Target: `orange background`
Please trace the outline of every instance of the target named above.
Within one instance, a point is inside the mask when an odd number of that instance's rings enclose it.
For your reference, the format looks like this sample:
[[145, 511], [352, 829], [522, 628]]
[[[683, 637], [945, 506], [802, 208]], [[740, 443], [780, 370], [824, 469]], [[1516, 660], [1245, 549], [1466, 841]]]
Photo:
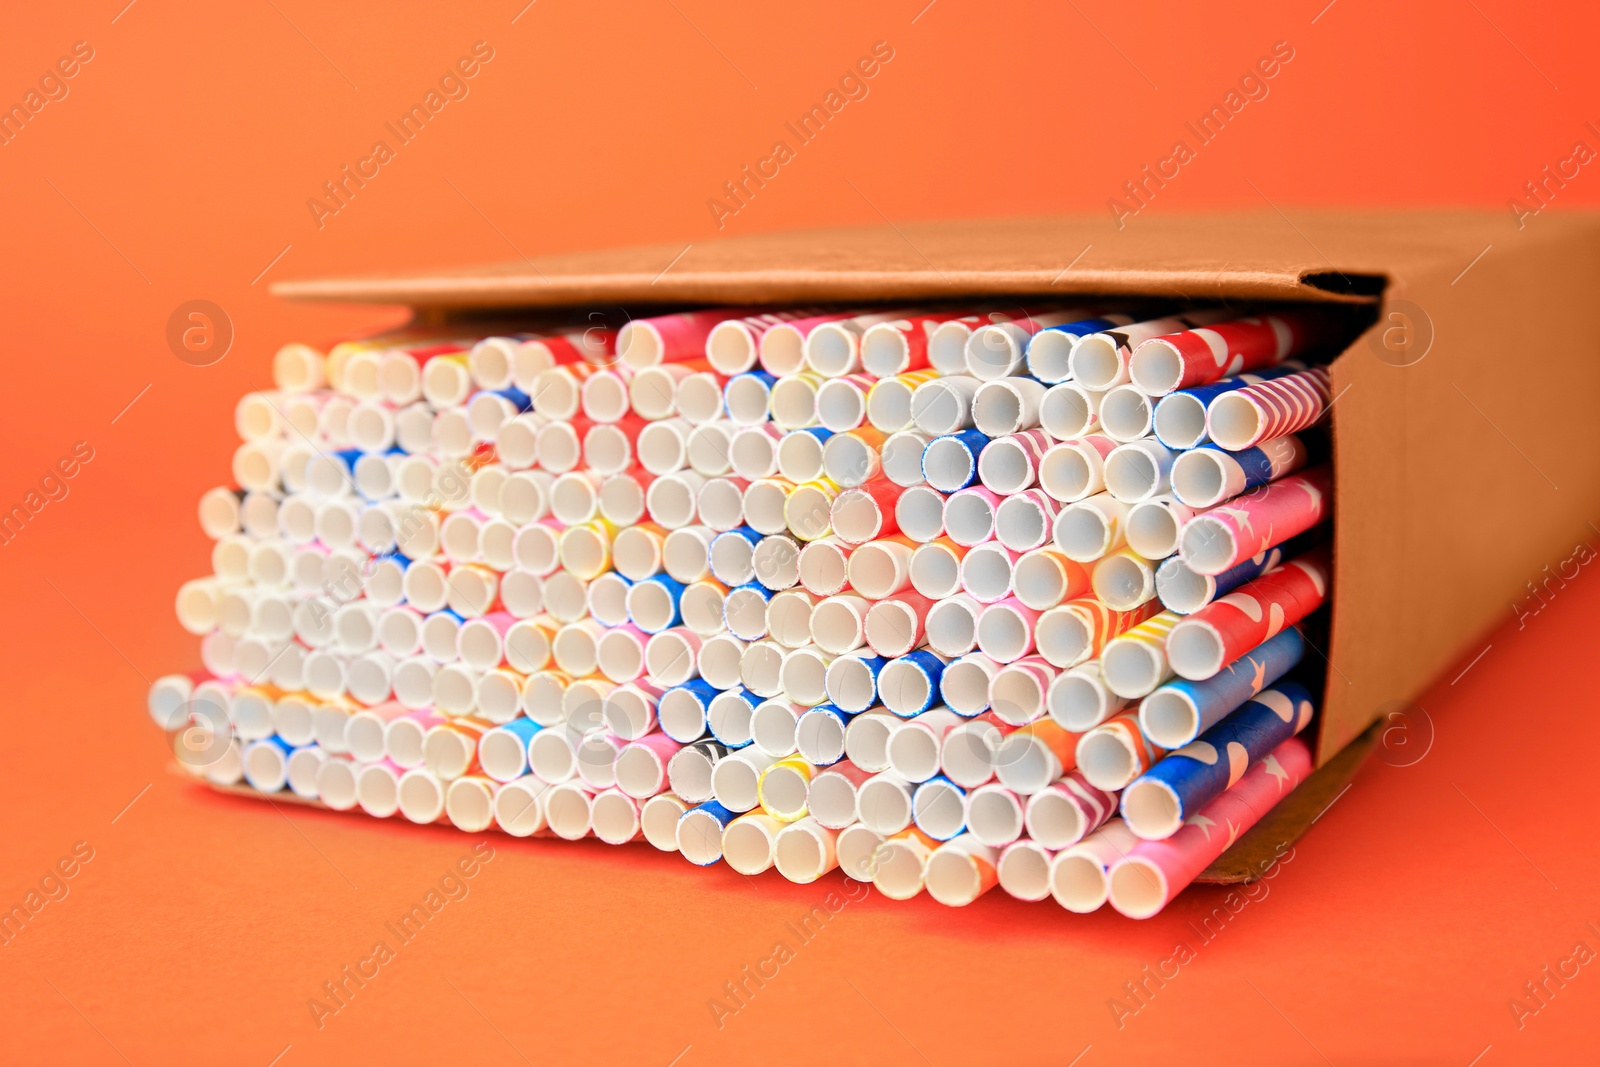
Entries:
[[[1395, 736], [1253, 901], [1119, 1029], [1107, 1001], [1173, 951], [1224, 892], [1199, 888], [1146, 924], [989, 897], [964, 912], [873, 897], [849, 905], [720, 1031], [705, 1004], [831, 889], [699, 870], [648, 849], [510, 841], [430, 927], [319, 1032], [306, 1003], [471, 847], [460, 833], [219, 797], [169, 775], [163, 742], [142, 711], [147, 679], [198, 664], [196, 644], [171, 618], [174, 590], [209, 562], [193, 509], [202, 490], [227, 479], [235, 398], [268, 382], [268, 355], [286, 339], [324, 342], [399, 320], [399, 310], [284, 306], [264, 290], [280, 277], [501, 259], [622, 243], [706, 241], [718, 232], [706, 203], [879, 40], [896, 53], [853, 103], [725, 226], [731, 232], [986, 214], [1103, 211], [1125, 181], [1155, 162], [1279, 40], [1296, 56], [1145, 210], [1332, 205], [1469, 205], [1498, 210], [1600, 120], [1593, 5], [1543, 10], [1496, 0], [1395, 5], [1362, 0], [1188, 6], [1098, 1], [1003, 6], [966, 0], [759, 5], [700, 0], [438, 4], [108, 2], [15, 7], [0, 16], [0, 103], [17, 102], [74, 42], [88, 40], [95, 56], [0, 154], [5, 378], [0, 505], [9, 510], [79, 440], [96, 456], [0, 556], [8, 710], [0, 764], [0, 907], [8, 909], [80, 840], [95, 856], [0, 956], [0, 1062], [303, 1064], [448, 1057], [488, 1063], [1034, 1063], [1125, 1063], [1160, 1057], [1248, 1062], [1549, 1062], [1594, 1044], [1600, 982], [1586, 966], [1520, 1027], [1507, 1002], [1584, 943], [1600, 949], [1596, 790], [1567, 760], [1596, 745], [1589, 630], [1600, 588], [1585, 572], [1540, 614], [1485, 637], [1483, 658], [1422, 696], [1404, 747]], [[305, 203], [480, 39], [495, 56], [413, 143], [319, 229]], [[162, 336], [171, 309], [195, 297], [222, 304], [237, 330], [229, 357], [204, 369], [174, 359]], [[1600, 176], [1586, 169], [1556, 196], [1555, 208], [1600, 204]]]

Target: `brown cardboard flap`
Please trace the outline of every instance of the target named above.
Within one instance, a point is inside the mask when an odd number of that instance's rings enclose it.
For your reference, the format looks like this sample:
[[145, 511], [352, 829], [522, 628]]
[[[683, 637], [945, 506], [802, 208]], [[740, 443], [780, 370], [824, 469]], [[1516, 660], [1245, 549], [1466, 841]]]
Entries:
[[273, 293], [293, 299], [407, 304], [427, 308], [475, 308], [605, 303], [771, 304], [789, 302], [851, 302], [1003, 295], [1130, 294], [1196, 300], [1364, 301], [1376, 294], [1386, 276], [1420, 270], [1459, 270], [1484, 244], [1505, 236], [1507, 219], [1479, 214], [1296, 213], [1293, 219], [1270, 211], [1232, 215], [1150, 217], [1118, 230], [1105, 216], [902, 224], [898, 226], [770, 234], [571, 254], [467, 268], [278, 282]]

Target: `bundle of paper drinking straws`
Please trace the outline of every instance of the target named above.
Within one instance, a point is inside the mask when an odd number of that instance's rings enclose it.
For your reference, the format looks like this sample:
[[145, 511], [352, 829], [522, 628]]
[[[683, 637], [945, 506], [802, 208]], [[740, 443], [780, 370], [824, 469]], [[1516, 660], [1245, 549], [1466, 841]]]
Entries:
[[650, 844], [694, 862], [812, 882], [836, 867], [890, 896], [966, 905], [996, 885], [1017, 898], [1150, 917], [1310, 774], [1315, 672], [1302, 624], [1328, 597], [1331, 477], [1319, 428], [1331, 401], [1326, 367], [1351, 332], [1329, 311], [1107, 306], [689, 312], [484, 337], [469, 324], [412, 329], [319, 351], [289, 344], [274, 359], [275, 387], [239, 402], [232, 487], [208, 491], [198, 510], [213, 547], [212, 572], [179, 590], [178, 620], [201, 639], [202, 671], [158, 679], [148, 701], [183, 765], [213, 782], [471, 831]]

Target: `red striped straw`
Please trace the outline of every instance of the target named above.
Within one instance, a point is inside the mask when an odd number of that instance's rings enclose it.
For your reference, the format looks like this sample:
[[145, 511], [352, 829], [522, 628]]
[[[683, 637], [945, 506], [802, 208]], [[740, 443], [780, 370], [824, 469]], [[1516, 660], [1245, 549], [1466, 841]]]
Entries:
[[897, 504], [906, 489], [886, 478], [877, 478], [839, 494], [830, 504], [830, 524], [835, 534], [848, 543], [858, 544], [901, 532], [896, 517]]
[[1261, 382], [1216, 398], [1207, 410], [1207, 432], [1215, 443], [1228, 451], [1237, 451], [1251, 447], [1265, 440], [1281, 437], [1307, 428], [1322, 420], [1331, 402], [1331, 376], [1325, 367], [1315, 367], [1303, 372]]
[[1209, 383], [1244, 372], [1272, 366], [1294, 356], [1302, 355], [1326, 340], [1331, 323], [1326, 313], [1312, 312], [1281, 313], [1222, 322], [1143, 341], [1132, 352], [1128, 369], [1133, 383], [1154, 398], [1181, 389]]
[[969, 313], [961, 309], [937, 312], [920, 312], [873, 325], [862, 335], [860, 359], [864, 370], [878, 378], [887, 378], [928, 367], [929, 340], [941, 324], [966, 317]]
[[1180, 531], [1179, 554], [1185, 563], [1201, 575], [1216, 575], [1317, 524], [1329, 515], [1333, 475], [1326, 464], [1295, 475], [1263, 485], [1191, 519]]
[[763, 336], [777, 326], [814, 316], [815, 312], [809, 309], [786, 310], [721, 321], [708, 332], [704, 348], [704, 356], [718, 372], [726, 376], [731, 376], [751, 370], [756, 366]]
[[1114, 611], [1094, 597], [1082, 597], [1044, 612], [1040, 617], [1035, 629], [1039, 653], [1050, 663], [1060, 668], [1069, 668], [1100, 655], [1106, 643], [1121, 633], [1146, 620], [1161, 610], [1160, 601], [1153, 599], [1129, 611]]
[[874, 603], [868, 613], [866, 621], [866, 636], [869, 647], [879, 656], [894, 657], [905, 655], [920, 646], [924, 640], [926, 619], [935, 602], [929, 598], [910, 591], [902, 591]]
[[1039, 488], [1031, 488], [1004, 498], [995, 511], [995, 535], [1002, 545], [1017, 552], [1024, 552], [1039, 548], [1051, 542], [1054, 521], [1063, 506]]
[[797, 373], [805, 366], [805, 342], [810, 333], [819, 325], [855, 318], [861, 312], [850, 310], [806, 317], [777, 324], [762, 332], [759, 345], [759, 363], [763, 370], [780, 377]]

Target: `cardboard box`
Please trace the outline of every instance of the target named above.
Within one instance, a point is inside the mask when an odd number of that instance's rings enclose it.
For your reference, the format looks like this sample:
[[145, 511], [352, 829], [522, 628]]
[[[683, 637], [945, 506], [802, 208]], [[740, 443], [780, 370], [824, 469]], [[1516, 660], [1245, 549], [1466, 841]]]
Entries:
[[1103, 217], [927, 224], [769, 235], [559, 256], [488, 267], [277, 283], [273, 292], [292, 299], [407, 304], [428, 320], [528, 308], [622, 305], [637, 315], [662, 305], [872, 303], [996, 296], [1063, 298], [1080, 294], [1157, 296], [1199, 301], [1340, 303], [1367, 306], [1375, 324], [1334, 361], [1335, 573], [1326, 691], [1315, 741], [1319, 773], [1207, 872], [1208, 880], [1237, 881], [1257, 876], [1279, 842], [1294, 840], [1340, 792], [1391, 717], [1452, 665], [1476, 654], [1490, 630], [1536, 609], [1574, 575], [1574, 549], [1600, 530], [1590, 521], [1600, 490], [1600, 450], [1593, 445], [1600, 385], [1600, 317], [1587, 312], [1600, 286], [1600, 215], [1549, 215], [1518, 223], [1509, 213], [1267, 213], [1139, 218], [1119, 231]]

